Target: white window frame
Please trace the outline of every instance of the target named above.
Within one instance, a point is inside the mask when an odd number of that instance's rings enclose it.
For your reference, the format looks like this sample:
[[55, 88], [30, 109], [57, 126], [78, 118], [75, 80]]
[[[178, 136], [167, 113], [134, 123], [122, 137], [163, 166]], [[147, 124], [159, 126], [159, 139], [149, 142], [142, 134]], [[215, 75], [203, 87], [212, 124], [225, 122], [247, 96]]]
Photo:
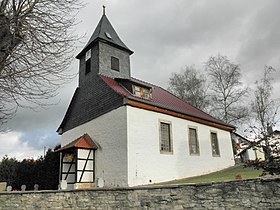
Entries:
[[91, 49], [89, 49], [86, 53], [85, 57], [85, 61], [89, 60], [91, 57]]

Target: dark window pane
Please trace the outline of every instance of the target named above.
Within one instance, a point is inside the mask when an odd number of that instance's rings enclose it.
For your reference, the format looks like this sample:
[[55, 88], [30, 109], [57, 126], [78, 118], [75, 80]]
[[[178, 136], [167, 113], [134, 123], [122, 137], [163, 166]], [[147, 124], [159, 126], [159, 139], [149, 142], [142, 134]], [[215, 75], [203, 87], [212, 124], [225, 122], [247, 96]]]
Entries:
[[151, 90], [143, 87], [138, 87], [140, 86], [133, 85], [133, 93], [135, 96], [147, 99], [151, 99]]
[[218, 144], [217, 133], [211, 132], [211, 138], [212, 152], [213, 155], [220, 155], [219, 147]]
[[119, 59], [114, 57], [111, 57], [111, 69], [114, 70], [119, 71]]
[[86, 62], [86, 69], [85, 74], [88, 74], [91, 70], [91, 59], [88, 59]]
[[189, 128], [189, 144], [190, 154], [199, 154], [199, 147], [197, 137], [197, 133], [196, 129], [192, 128]]
[[162, 123], [160, 123], [161, 135], [161, 151], [164, 151], [171, 152], [171, 146], [170, 129], [170, 124], [160, 122]]

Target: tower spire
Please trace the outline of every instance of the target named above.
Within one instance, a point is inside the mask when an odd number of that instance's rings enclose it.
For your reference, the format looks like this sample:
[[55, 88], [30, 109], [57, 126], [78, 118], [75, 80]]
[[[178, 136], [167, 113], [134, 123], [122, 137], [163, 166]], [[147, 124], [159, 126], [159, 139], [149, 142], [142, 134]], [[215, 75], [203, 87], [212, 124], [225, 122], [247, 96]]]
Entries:
[[104, 4], [103, 7], [103, 15], [107, 14], [106, 13], [106, 12], [105, 9], [106, 11], [106, 6]]

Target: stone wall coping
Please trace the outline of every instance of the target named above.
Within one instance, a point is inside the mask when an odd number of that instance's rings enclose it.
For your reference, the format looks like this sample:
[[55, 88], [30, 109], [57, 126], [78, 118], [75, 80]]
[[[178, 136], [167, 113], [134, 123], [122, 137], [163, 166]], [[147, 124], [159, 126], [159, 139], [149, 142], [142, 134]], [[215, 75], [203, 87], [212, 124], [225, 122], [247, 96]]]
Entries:
[[280, 176], [274, 176], [272, 177], [262, 177], [249, 179], [231, 180], [219, 181], [209, 182], [195, 183], [177, 184], [156, 185], [158, 184], [151, 185], [147, 185], [131, 187], [115, 187], [109, 188], [111, 187], [97, 188], [78, 189], [64, 190], [49, 190], [27, 191], [10, 191], [12, 192], [2, 191], [0, 193], [0, 197], [1, 195], [10, 194], [21, 194], [19, 195], [28, 194], [36, 194], [53, 193], [57, 194], [61, 193], [70, 192], [74, 192], [95, 191], [124, 191], [145, 190], [166, 189], [171, 189], [182, 188], [190, 186], [198, 187], [202, 186], [217, 185], [224, 185], [228, 183], [241, 182], [249, 182], [247, 183], [259, 181], [260, 182], [269, 182], [273, 181], [280, 182]]

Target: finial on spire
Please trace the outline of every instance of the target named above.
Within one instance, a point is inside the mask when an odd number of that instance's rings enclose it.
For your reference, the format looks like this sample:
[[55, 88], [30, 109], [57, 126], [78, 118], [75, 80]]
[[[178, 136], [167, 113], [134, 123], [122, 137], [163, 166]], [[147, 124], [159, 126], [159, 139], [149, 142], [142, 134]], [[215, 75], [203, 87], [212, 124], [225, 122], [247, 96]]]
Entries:
[[103, 15], [105, 15], [105, 11], [106, 7], [107, 6], [103, 5]]

